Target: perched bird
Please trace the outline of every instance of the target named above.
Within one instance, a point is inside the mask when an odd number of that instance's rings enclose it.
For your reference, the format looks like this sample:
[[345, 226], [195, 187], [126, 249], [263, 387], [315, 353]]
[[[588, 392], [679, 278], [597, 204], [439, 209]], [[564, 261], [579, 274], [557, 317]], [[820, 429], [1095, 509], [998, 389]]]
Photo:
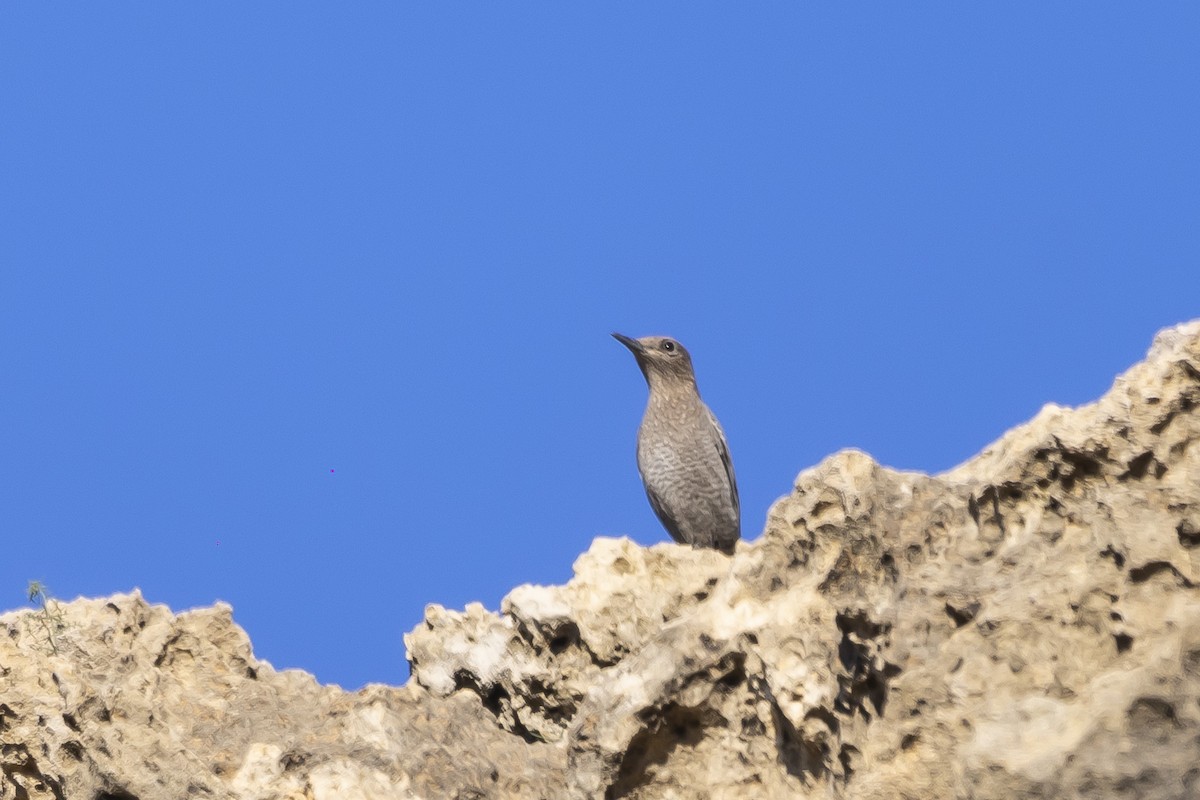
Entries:
[[631, 338], [614, 332], [613, 336], [632, 351], [648, 383], [649, 397], [637, 438], [637, 463], [648, 498], [656, 515], [675, 541], [699, 547], [715, 548], [731, 554], [740, 534], [740, 507], [734, 472], [724, 433], [698, 392], [690, 355], [678, 341], [667, 337]]

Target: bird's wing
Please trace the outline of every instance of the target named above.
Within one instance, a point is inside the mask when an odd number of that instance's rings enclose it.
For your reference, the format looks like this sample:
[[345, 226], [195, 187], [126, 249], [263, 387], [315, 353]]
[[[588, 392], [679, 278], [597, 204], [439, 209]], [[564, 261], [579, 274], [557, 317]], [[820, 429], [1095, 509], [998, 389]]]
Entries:
[[731, 502], [736, 516], [740, 519], [740, 504], [735, 475], [724, 432], [716, 418], [711, 411], [706, 409], [712, 425], [717, 434], [716, 447], [729, 484]]
[[648, 482], [643, 481], [648, 499], [653, 510], [664, 527], [675, 542], [686, 543], [682, 536], [679, 524], [671, 514], [656, 492], [651, 488]]

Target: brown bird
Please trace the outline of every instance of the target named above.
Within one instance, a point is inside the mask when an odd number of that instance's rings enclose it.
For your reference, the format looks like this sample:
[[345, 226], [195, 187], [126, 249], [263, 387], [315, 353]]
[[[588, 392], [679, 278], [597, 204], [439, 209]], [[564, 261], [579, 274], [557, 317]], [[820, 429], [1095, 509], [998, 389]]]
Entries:
[[637, 462], [650, 505], [674, 541], [698, 547], [716, 548], [730, 554], [740, 536], [740, 505], [734, 472], [724, 433], [715, 417], [700, 398], [689, 353], [677, 340], [656, 336], [637, 339], [615, 333], [614, 337], [632, 351], [648, 383], [649, 397], [637, 438]]

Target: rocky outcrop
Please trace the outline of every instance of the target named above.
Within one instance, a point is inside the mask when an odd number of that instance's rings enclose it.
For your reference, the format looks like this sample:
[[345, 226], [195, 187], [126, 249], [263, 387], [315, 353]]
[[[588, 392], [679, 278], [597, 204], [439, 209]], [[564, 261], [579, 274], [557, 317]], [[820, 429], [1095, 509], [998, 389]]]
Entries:
[[93, 800], [168, 800], [172, 798], [322, 798], [552, 796], [561, 782], [562, 756], [549, 746], [534, 747], [490, 725], [476, 698], [463, 696], [434, 701], [420, 688], [372, 686], [353, 694], [319, 684], [299, 670], [276, 672], [252, 656], [250, 642], [225, 605], [176, 615], [133, 594], [65, 604], [52, 642], [35, 613], [21, 612], [0, 617], [6, 636], [0, 637], [0, 799], [11, 800], [54, 798]]
[[318, 685], [303, 672], [277, 672], [256, 659], [225, 605], [177, 615], [132, 595], [64, 604], [60, 622], [26, 610], [0, 619], [0, 798], [518, 798], [1187, 798], [1200, 796], [1200, 378], [1199, 321], [1161, 333], [1146, 360], [1123, 375], [1101, 401], [1074, 410], [1050, 406], [967, 463], [938, 477], [885, 469], [860, 452], [842, 452], [798, 476], [794, 492], [774, 505], [764, 534], [729, 556], [668, 544], [643, 549], [626, 540], [599, 539], [575, 564], [575, 576], [565, 587], [517, 587], [496, 614], [474, 605], [459, 613], [431, 605], [423, 624], [406, 637], [414, 677], [406, 687], [371, 686], [354, 694]]

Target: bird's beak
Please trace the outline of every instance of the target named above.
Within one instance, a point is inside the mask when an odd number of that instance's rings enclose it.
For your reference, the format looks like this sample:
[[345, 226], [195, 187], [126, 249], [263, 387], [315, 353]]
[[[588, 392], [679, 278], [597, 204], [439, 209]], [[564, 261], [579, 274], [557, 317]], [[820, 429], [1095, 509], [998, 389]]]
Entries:
[[640, 359], [644, 353], [644, 346], [638, 340], [618, 333], [612, 333], [613, 337], [624, 345], [630, 350]]

